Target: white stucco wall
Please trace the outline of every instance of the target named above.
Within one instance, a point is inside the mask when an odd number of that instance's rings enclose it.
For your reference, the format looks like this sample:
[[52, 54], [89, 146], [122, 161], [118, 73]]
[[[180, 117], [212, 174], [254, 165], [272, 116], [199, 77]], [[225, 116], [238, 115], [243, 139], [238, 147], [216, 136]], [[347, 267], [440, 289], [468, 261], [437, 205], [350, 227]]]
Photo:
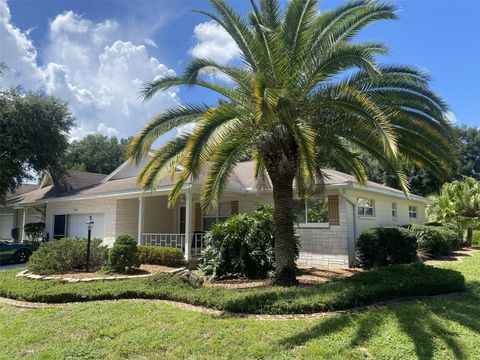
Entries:
[[[358, 223], [358, 235], [365, 229], [374, 227], [397, 226], [415, 223], [420, 224], [425, 223], [425, 213], [426, 205], [417, 201], [407, 199], [403, 197], [396, 197], [352, 189], [347, 189], [344, 194], [351, 200], [356, 203], [359, 198], [373, 199], [375, 202], [375, 216], [361, 216], [357, 215]], [[409, 205], [417, 206], [418, 210], [416, 219], [409, 219]], [[392, 217], [392, 203], [397, 203], [397, 218]]]

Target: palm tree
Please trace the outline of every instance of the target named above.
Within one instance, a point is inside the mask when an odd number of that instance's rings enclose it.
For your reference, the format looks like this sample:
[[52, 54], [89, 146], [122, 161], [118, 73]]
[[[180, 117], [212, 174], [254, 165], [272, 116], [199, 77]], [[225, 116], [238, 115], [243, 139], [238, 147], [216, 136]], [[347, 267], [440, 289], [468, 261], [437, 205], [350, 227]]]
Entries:
[[461, 181], [457, 180], [450, 183], [445, 183], [442, 187], [439, 195], [432, 198], [433, 202], [428, 210], [430, 218], [434, 221], [440, 221], [454, 224], [458, 229], [462, 237], [465, 229], [467, 230], [467, 236], [466, 240], [467, 246], [471, 246], [473, 235], [473, 228], [480, 226], [480, 181], [470, 177], [467, 177]]
[[[210, 59], [194, 59], [187, 66], [183, 75], [166, 77], [152, 81], [141, 92], [145, 101], [158, 92], [178, 85], [203, 87], [218, 93], [219, 99], [216, 105], [184, 105], [161, 113], [154, 117], [131, 142], [128, 157], [137, 163], [149, 151], [153, 142], [167, 131], [189, 123], [195, 123], [193, 131], [178, 136], [154, 153], [139, 175], [139, 184], [146, 189], [155, 189], [160, 179], [180, 164], [182, 169], [169, 196], [170, 205], [175, 202], [187, 179], [198, 177], [201, 167], [209, 167], [201, 195], [202, 208], [215, 206], [236, 164], [247, 156], [254, 158], [256, 178], [261, 182], [269, 175], [273, 189], [275, 232], [276, 283], [286, 285], [295, 284], [294, 232], [293, 199], [295, 190], [301, 198], [315, 192], [322, 177], [322, 153], [334, 154], [340, 163], [362, 182], [366, 182], [365, 167], [358, 157], [359, 148], [367, 151], [396, 176], [404, 191], [408, 195], [407, 180], [397, 164], [401, 160], [417, 166], [421, 165], [440, 176], [448, 172], [454, 162], [449, 124], [445, 116], [446, 105], [429, 87], [429, 78], [423, 71], [407, 66], [379, 66], [375, 56], [387, 53], [386, 45], [375, 42], [356, 43], [351, 40], [361, 29], [374, 21], [396, 18], [394, 6], [371, 0], [357, 0], [330, 11], [319, 13], [316, 0], [291, 0], [283, 11], [277, 0], [251, 0], [252, 11], [245, 20], [222, 0], [209, 0], [217, 13], [199, 11], [224, 28], [237, 44], [243, 63], [239, 66], [222, 65]], [[229, 82], [215, 80], [227, 76]]]

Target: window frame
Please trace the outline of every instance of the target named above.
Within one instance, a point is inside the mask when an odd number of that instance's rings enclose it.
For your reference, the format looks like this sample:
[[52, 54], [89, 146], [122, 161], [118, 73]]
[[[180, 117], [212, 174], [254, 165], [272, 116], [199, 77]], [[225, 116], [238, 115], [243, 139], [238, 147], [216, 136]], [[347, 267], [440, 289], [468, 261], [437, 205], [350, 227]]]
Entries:
[[[363, 218], [375, 218], [376, 216], [375, 199], [371, 198], [358, 197], [357, 200], [357, 216]], [[372, 209], [372, 214], [366, 214], [365, 212], [365, 208], [367, 207], [363, 206], [364, 207], [359, 206], [360, 200], [367, 201], [371, 201], [372, 206], [371, 204], [370, 208]], [[359, 210], [363, 208], [364, 210], [362, 215], [361, 213], [360, 215]]]
[[[303, 199], [303, 201], [305, 214], [305, 222], [300, 222], [296, 225], [300, 228], [329, 228], [331, 223], [327, 222], [329, 221], [320, 223], [316, 222], [308, 222], [308, 198]], [[296, 199], [293, 201], [301, 201], [302, 199]], [[328, 197], [325, 197], [325, 200], [328, 201]]]
[[392, 202], [391, 209], [392, 218], [395, 219], [399, 218], [398, 217], [398, 206], [396, 202]]
[[[231, 211], [231, 202], [225, 201], [223, 202], [219, 202], [215, 212], [215, 215], [207, 214], [202, 214], [202, 227], [203, 231], [207, 231], [205, 225], [205, 219], [215, 219], [215, 221], [213, 224], [219, 221], [220, 219], [224, 221], [230, 217], [232, 216]], [[228, 204], [229, 212], [230, 214], [227, 216], [221, 215], [220, 212], [221, 204]]]
[[[413, 205], [409, 205], [408, 211], [409, 217], [409, 219], [418, 219], [418, 206]], [[413, 213], [416, 216], [412, 216]]]

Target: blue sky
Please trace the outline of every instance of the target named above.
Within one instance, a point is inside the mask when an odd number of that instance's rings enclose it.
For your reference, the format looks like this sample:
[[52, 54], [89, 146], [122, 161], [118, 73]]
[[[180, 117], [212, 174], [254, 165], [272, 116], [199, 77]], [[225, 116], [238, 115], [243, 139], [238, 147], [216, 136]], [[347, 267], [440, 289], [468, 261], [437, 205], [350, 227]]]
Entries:
[[[147, 104], [138, 103], [137, 94], [141, 85], [157, 76], [182, 72], [183, 68], [190, 58], [207, 54], [223, 62], [235, 61], [235, 49], [227, 37], [204, 16], [192, 13], [192, 9], [210, 9], [208, 2], [202, 0], [186, 1], [79, 1], [15, 0], [7, 2], [0, 0], [0, 61], [5, 61], [11, 68], [10, 74], [0, 80], [0, 87], [22, 84], [29, 88], [38, 88], [69, 101], [79, 126], [73, 133], [74, 139], [95, 131], [110, 135], [127, 136], [135, 134], [150, 116], [163, 109], [185, 102], [211, 102], [216, 99], [208, 92], [177, 89], [157, 97]], [[391, 50], [391, 55], [380, 60], [385, 63], [397, 63], [421, 66], [429, 71], [433, 78], [433, 87], [449, 104], [458, 124], [480, 126], [480, 71], [478, 67], [480, 56], [480, 1], [411, 1], [394, 1], [400, 7], [399, 20], [378, 23], [366, 29], [358, 36], [358, 40], [374, 40], [386, 42]], [[249, 9], [248, 0], [229, 1], [244, 15]], [[336, 0], [320, 1], [320, 10], [326, 10], [344, 2]]]

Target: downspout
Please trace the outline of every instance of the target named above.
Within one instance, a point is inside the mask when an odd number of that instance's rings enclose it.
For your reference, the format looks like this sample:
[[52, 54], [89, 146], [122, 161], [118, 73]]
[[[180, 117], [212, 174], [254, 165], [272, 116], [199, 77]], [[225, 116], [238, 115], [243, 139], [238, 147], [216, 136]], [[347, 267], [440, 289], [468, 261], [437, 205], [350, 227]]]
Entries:
[[[348, 244], [349, 262], [349, 267], [353, 267], [354, 263], [355, 252], [355, 248], [357, 237], [357, 232], [358, 234], [357, 227], [357, 204], [349, 199], [345, 194], [345, 190], [344, 189], [340, 189], [339, 191], [342, 196], [348, 203], [352, 205], [353, 213], [353, 244], [351, 244], [349, 240]], [[350, 257], [351, 253], [353, 255]]]

